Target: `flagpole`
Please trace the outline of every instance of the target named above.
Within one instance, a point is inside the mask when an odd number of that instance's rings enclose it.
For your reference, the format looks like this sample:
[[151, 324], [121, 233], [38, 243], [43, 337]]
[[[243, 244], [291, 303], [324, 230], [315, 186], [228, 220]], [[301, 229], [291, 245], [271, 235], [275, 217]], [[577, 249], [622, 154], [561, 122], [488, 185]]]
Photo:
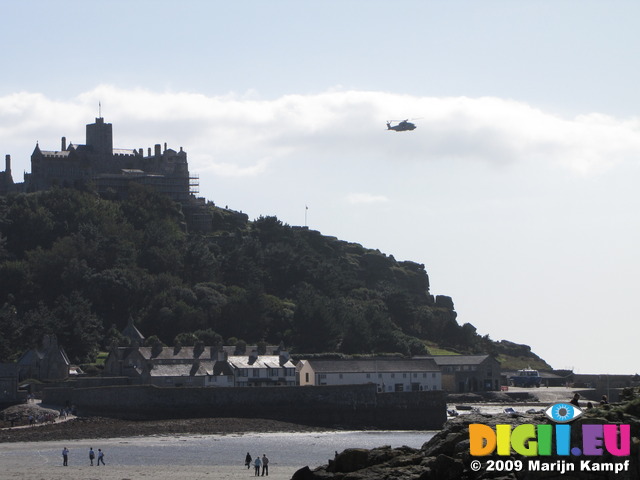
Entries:
[[304, 226], [307, 227], [307, 216], [308, 206], [305, 205], [305, 222]]

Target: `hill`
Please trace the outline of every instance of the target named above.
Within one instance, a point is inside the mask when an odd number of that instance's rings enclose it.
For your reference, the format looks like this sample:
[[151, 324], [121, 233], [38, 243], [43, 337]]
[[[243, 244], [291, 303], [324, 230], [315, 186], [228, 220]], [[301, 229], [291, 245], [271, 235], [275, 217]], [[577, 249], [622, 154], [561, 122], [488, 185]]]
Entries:
[[451, 297], [430, 295], [429, 277], [423, 264], [396, 260], [392, 256], [301, 227], [288, 226], [274, 217], [261, 217], [251, 222], [245, 214], [207, 204], [206, 208], [214, 220], [211, 234], [188, 234], [181, 206], [141, 185], [131, 185], [127, 200], [110, 200], [85, 189], [55, 188], [48, 191], [0, 196], [0, 328], [5, 333], [0, 340], [0, 361], [10, 361], [39, 341], [44, 333], [55, 333], [73, 362], [89, 362], [110, 344], [126, 342], [118, 332], [131, 318], [144, 333], [168, 344], [256, 342], [283, 343], [296, 353], [338, 352], [353, 354], [383, 353], [426, 354], [427, 344], [459, 353], [490, 353], [544, 363], [525, 346], [479, 337], [473, 324], [458, 324]]

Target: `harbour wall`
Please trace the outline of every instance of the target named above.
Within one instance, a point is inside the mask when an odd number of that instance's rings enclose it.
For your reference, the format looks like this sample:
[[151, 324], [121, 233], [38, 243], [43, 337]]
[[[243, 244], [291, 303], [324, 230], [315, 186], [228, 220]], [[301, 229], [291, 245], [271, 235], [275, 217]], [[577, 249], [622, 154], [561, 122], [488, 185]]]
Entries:
[[47, 388], [43, 390], [43, 403], [51, 405], [74, 405], [80, 415], [90, 415], [131, 419], [187, 418], [210, 417], [265, 418], [319, 426], [370, 427], [381, 429], [399, 429], [418, 430], [441, 429], [446, 420], [445, 394], [441, 391], [431, 391], [379, 393], [375, 384], [343, 386], [209, 388], [201, 387], [159, 387], [151, 385], [111, 386], [80, 388], [65, 387]]

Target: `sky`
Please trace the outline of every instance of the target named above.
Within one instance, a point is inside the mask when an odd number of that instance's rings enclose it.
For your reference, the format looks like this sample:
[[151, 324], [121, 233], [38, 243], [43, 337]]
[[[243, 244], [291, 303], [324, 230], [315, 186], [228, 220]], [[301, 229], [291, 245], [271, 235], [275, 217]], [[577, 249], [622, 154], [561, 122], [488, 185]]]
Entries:
[[[637, 32], [638, 1], [428, 1], [211, 1], [113, 0], [109, 2], [10, 0], [0, 3], [0, 43], [0, 154], [11, 154], [14, 181], [21, 181], [37, 141], [43, 150], [59, 150], [62, 136], [70, 143], [85, 143], [85, 126], [100, 115], [113, 126], [114, 148], [147, 148], [159, 143], [187, 151], [190, 171], [199, 176], [199, 195], [219, 205], [245, 212], [252, 219], [272, 214], [289, 225], [300, 225], [407, 260], [424, 264], [430, 277], [431, 294], [452, 296], [460, 323], [472, 323], [480, 334], [525, 344], [554, 367], [572, 369], [577, 373], [640, 373], [636, 352], [640, 329], [633, 301], [637, 296], [640, 229], [638, 180], [640, 176], [640, 36]], [[386, 121], [410, 119], [418, 126], [413, 132], [387, 131]]]

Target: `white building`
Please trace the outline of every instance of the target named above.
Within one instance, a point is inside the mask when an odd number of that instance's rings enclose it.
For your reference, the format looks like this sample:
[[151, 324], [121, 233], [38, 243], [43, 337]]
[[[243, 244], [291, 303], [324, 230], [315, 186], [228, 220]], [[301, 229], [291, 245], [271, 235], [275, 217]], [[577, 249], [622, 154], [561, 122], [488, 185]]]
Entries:
[[[226, 359], [221, 358], [215, 363], [213, 374], [205, 378], [205, 386], [233, 386], [237, 387], [258, 386], [297, 386], [295, 365], [291, 361], [288, 353], [283, 351], [276, 355], [258, 355], [255, 350], [251, 354], [242, 356], [232, 355], [228, 356], [223, 352], [219, 352], [225, 355]], [[217, 365], [219, 370], [215, 370]]]
[[442, 379], [440, 369], [432, 359], [368, 359], [346, 360], [312, 360], [301, 360], [297, 365], [300, 385], [350, 385], [372, 383], [377, 383], [379, 392], [392, 392], [438, 390], [442, 390]]

